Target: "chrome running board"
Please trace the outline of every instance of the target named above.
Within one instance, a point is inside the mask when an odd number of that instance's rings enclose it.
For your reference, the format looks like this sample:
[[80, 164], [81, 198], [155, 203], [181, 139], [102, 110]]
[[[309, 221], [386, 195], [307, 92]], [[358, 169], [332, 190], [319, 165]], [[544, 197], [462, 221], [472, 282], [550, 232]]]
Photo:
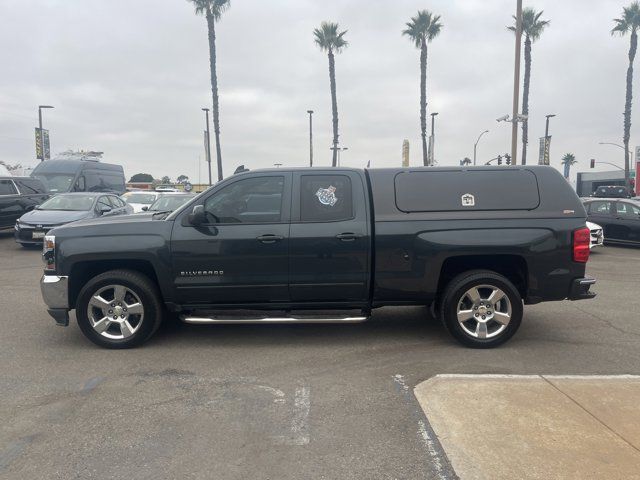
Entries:
[[360, 323], [366, 321], [369, 317], [364, 316], [344, 317], [311, 317], [313, 316], [299, 318], [293, 317], [265, 317], [259, 318], [225, 317], [221, 316], [209, 317], [200, 317], [185, 315], [181, 315], [180, 318], [183, 322], [190, 324], [266, 324], [271, 323], [275, 324], [296, 323], [318, 324], [319, 323]]

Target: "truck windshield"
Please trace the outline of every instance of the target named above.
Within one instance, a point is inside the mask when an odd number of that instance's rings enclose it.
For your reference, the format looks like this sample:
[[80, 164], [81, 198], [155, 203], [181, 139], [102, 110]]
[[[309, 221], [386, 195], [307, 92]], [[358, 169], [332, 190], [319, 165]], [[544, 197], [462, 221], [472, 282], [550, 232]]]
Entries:
[[33, 175], [42, 182], [49, 192], [55, 193], [60, 192], [67, 192], [71, 190], [75, 174], [45, 173]]
[[89, 195], [77, 195], [74, 194], [70, 195], [58, 195], [46, 201], [37, 208], [40, 210], [52, 210], [75, 211], [87, 211], [92, 208], [95, 196]]

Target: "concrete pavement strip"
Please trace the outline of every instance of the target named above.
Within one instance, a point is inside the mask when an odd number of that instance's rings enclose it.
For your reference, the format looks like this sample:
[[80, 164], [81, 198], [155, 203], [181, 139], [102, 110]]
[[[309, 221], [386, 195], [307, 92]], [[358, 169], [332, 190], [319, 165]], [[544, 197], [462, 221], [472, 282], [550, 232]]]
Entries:
[[640, 376], [626, 375], [602, 376], [592, 375], [438, 375], [415, 386], [414, 392], [457, 475], [462, 479], [640, 479]]

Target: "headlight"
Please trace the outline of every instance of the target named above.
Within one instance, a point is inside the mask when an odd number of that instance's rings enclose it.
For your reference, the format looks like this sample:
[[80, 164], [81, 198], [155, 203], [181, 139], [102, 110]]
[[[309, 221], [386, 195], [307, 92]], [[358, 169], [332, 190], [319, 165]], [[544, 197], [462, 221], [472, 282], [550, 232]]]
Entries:
[[55, 270], [56, 267], [55, 262], [55, 235], [45, 235], [43, 243], [43, 260], [45, 263], [45, 270]]

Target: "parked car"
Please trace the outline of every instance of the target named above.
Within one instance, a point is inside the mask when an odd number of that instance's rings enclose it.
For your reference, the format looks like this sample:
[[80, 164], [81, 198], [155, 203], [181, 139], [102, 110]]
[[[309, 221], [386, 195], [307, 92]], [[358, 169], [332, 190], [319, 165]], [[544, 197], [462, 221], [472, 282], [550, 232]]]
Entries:
[[49, 197], [44, 186], [39, 180], [28, 177], [14, 177], [0, 177], [0, 228], [9, 228], [15, 225], [16, 220], [24, 214], [48, 199]]
[[599, 225], [592, 222], [587, 221], [586, 224], [590, 231], [591, 244], [590, 245], [591, 249], [598, 246], [603, 246], [604, 242], [604, 237], [603, 228]]
[[601, 186], [597, 187], [592, 196], [600, 198], [631, 198], [632, 196], [631, 192], [626, 186]]
[[167, 192], [162, 194], [153, 204], [147, 207], [143, 207], [141, 211], [152, 212], [171, 212], [177, 209], [196, 196], [196, 194], [182, 193], [171, 193]]
[[35, 244], [41, 244], [48, 231], [55, 227], [80, 220], [105, 216], [129, 214], [134, 210], [116, 195], [112, 194], [86, 193], [66, 193], [54, 196], [37, 207], [21, 216], [15, 223], [15, 241], [26, 247]]
[[121, 194], [125, 192], [125, 178], [122, 165], [118, 165], [103, 163], [94, 159], [67, 159], [57, 160], [53, 159], [39, 163], [30, 175], [40, 180], [51, 194], [66, 192], [107, 192]]
[[133, 208], [134, 213], [138, 213], [142, 211], [152, 205], [162, 194], [162, 193], [154, 191], [132, 191], [124, 193], [121, 197], [124, 200]]
[[590, 199], [583, 201], [588, 214], [588, 220], [602, 226], [604, 235], [604, 242], [609, 243], [634, 244], [640, 243], [640, 202], [629, 199], [605, 198], [603, 199]]
[[376, 307], [401, 305], [431, 305], [451, 334], [464, 345], [479, 348], [493, 347], [507, 341], [518, 329], [523, 317], [523, 305], [555, 300], [592, 298], [595, 280], [584, 275], [591, 245], [585, 210], [572, 188], [554, 168], [542, 166], [508, 167], [381, 169], [312, 168], [256, 170], [228, 177], [172, 213], [84, 221], [53, 229], [45, 238], [43, 253], [45, 272], [40, 285], [49, 314], [61, 325], [68, 325], [68, 312], [74, 308], [79, 327], [92, 342], [107, 348], [124, 348], [139, 345], [151, 337], [159, 326], [165, 309], [178, 314], [184, 322], [195, 324], [322, 322], [349, 323], [365, 321]]

